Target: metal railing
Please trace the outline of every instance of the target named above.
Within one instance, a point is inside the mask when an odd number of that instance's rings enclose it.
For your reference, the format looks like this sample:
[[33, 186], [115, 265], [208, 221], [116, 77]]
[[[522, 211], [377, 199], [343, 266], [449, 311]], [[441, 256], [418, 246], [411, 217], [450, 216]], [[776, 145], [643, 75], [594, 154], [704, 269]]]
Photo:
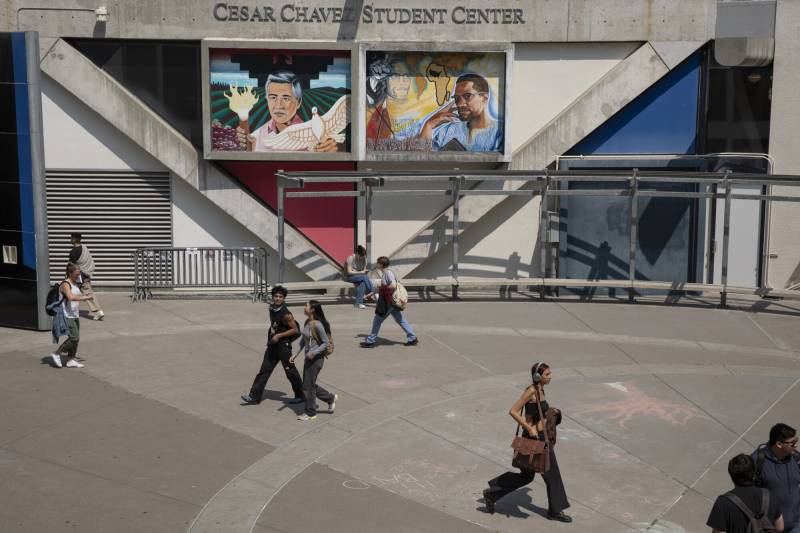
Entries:
[[[284, 198], [317, 198], [330, 196], [364, 198], [367, 260], [371, 260], [372, 236], [372, 198], [376, 196], [447, 196], [451, 198], [452, 218], [451, 223], [452, 285], [454, 299], [459, 285], [459, 200], [465, 196], [488, 195], [540, 197], [538, 234], [530, 237], [539, 243], [539, 260], [542, 277], [531, 281], [530, 285], [540, 285], [543, 298], [547, 287], [620, 287], [628, 290], [629, 300], [634, 301], [637, 289], [659, 289], [671, 291], [719, 291], [721, 307], [725, 307], [728, 293], [747, 293], [765, 296], [795, 296], [798, 292], [764, 287], [733, 287], [728, 284], [731, 208], [733, 199], [763, 202], [768, 209], [771, 202], [800, 202], [800, 196], [771, 194], [772, 186], [800, 188], [800, 175], [734, 174], [730, 172], [642, 171], [635, 168], [630, 171], [608, 170], [475, 171], [471, 172], [436, 171], [426, 172], [317, 171], [297, 172], [278, 171], [278, 249], [279, 263], [278, 282], [284, 282], [285, 258], [283, 237], [284, 213]], [[723, 201], [721, 280], [719, 284], [699, 283], [671, 280], [641, 280], [637, 278], [638, 202], [640, 198], [662, 198]], [[564, 279], [547, 275], [547, 261], [550, 244], [549, 233], [548, 205], [551, 200], [569, 196], [608, 197], [627, 197], [629, 244], [626, 280]], [[301, 188], [310, 183], [356, 183], [356, 191], [286, 191]], [[441, 182], [440, 189], [384, 189], [384, 184], [410, 182], [420, 180]], [[641, 188], [640, 184], [687, 183], [698, 185], [697, 192], [681, 192]], [[478, 181], [524, 181], [528, 184], [518, 189], [499, 188], [481, 189], [473, 187]], [[571, 189], [568, 184], [576, 182], [606, 182], [616, 186], [602, 189]], [[767, 192], [759, 194], [734, 193], [733, 188], [738, 185], [759, 185]], [[487, 285], [493, 282], [487, 277]]]
[[266, 248], [221, 248], [211, 247], [189, 248], [158, 247], [136, 249], [133, 253], [134, 275], [133, 300], [137, 301], [150, 298], [153, 290], [184, 290], [188, 294], [195, 292], [208, 292], [215, 289], [224, 289], [226, 293], [234, 294], [243, 292], [249, 294], [252, 301], [265, 301], [268, 293], [267, 272], [267, 262], [268, 254]]

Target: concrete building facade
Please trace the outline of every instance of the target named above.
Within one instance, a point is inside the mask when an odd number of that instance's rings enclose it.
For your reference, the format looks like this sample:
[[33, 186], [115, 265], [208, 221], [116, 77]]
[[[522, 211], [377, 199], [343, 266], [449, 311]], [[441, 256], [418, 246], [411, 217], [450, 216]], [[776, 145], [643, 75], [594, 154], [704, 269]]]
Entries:
[[[433, 8], [428, 2], [409, 0], [401, 5], [383, 0], [259, 1], [50, 0], [45, 7], [30, 0], [2, 0], [1, 32], [37, 31], [39, 36], [45, 161], [49, 183], [77, 179], [76, 203], [100, 195], [105, 198], [89, 216], [76, 217], [73, 228], [84, 233], [98, 260], [98, 286], [129, 284], [119, 246], [264, 246], [271, 250], [270, 272], [276, 272], [277, 225], [274, 172], [280, 170], [542, 169], [604, 166], [718, 170], [738, 160], [739, 170], [800, 174], [800, 160], [793, 146], [798, 135], [795, 81], [800, 13], [792, 0], [723, 1], [707, 0], [508, 0], [492, 3], [462, 0]], [[318, 79], [340, 77], [335, 98], [347, 99], [349, 118], [335, 154], [307, 150], [221, 153], [210, 150], [210, 128], [237, 116], [214, 101], [214, 80], [247, 80], [223, 97], [254, 95], [265, 85], [263, 78], [213, 70], [244, 51], [270, 54], [275, 65], [298, 66], [308, 55], [331, 55]], [[408, 78], [417, 100], [443, 85], [448, 104], [460, 77], [451, 74], [443, 83], [431, 69], [458, 54], [501, 53], [499, 82], [487, 91], [497, 101], [492, 114], [502, 125], [502, 147], [476, 154], [468, 149], [382, 153], [370, 149], [370, 116], [380, 108], [373, 97], [376, 64], [390, 64], [391, 76]], [[461, 199], [460, 273], [468, 276], [523, 277], [538, 275], [538, 199], [468, 196]], [[450, 198], [430, 196], [399, 201], [394, 197], [375, 198], [372, 257], [391, 256], [401, 274], [424, 279], [448, 275]], [[333, 279], [347, 252], [364, 239], [364, 204], [359, 199], [287, 200], [287, 281]], [[730, 282], [784, 288], [800, 281], [800, 243], [793, 228], [800, 215], [792, 205], [753, 210], [752, 205], [733, 211], [741, 268]], [[677, 208], [650, 205], [653, 242], [641, 242], [654, 273], [681, 281], [713, 281], [715, 256], [711, 255], [717, 212], [701, 202]], [[563, 220], [556, 273], [591, 271], [601, 245], [612, 246], [611, 255], [626, 258], [628, 252], [614, 249], [612, 206], [599, 201], [580, 207], [588, 215]], [[69, 222], [50, 223], [52, 270], [63, 262]], [[400, 53], [428, 61], [427, 80], [392, 63]], [[130, 216], [118, 224], [141, 237], [123, 242], [100, 219], [119, 212]], [[306, 98], [332, 107], [316, 80], [305, 85]], [[124, 205], [132, 180], [149, 191]], [[440, 188], [442, 184], [421, 180], [412, 186]], [[298, 113], [313, 121], [309, 102]], [[230, 48], [224, 61], [212, 53]], [[146, 203], [158, 196], [169, 205]], [[565, 205], [551, 207], [566, 218]], [[427, 121], [436, 110], [418, 114]], [[406, 144], [420, 137], [397, 137]], [[152, 214], [137, 218], [139, 208]], [[704, 156], [736, 152], [738, 156]]]

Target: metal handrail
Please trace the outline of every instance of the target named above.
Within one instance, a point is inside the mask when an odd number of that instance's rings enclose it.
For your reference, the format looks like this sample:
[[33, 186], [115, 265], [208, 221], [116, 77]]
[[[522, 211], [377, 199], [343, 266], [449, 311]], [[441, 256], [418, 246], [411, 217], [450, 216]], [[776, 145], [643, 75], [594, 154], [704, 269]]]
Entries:
[[[379, 190], [388, 183], [398, 183], [425, 178], [429, 181], [439, 180], [448, 183], [449, 187], [437, 190], [404, 188], [402, 194], [407, 196], [426, 195], [450, 196], [453, 213], [451, 235], [453, 288], [453, 295], [456, 296], [459, 267], [459, 199], [468, 190], [468, 195], [520, 195], [541, 196], [539, 234], [535, 237], [539, 242], [542, 273], [545, 275], [548, 243], [547, 198], [565, 196], [621, 196], [629, 199], [630, 250], [629, 255], [629, 300], [634, 301], [636, 281], [636, 265], [637, 203], [639, 198], [648, 197], [709, 199], [724, 201], [724, 209], [720, 301], [722, 308], [726, 305], [728, 290], [728, 266], [730, 238], [730, 213], [732, 200], [750, 200], [763, 202], [768, 209], [772, 202], [800, 202], [800, 196], [774, 195], [768, 190], [771, 185], [800, 186], [800, 175], [771, 175], [724, 172], [642, 171], [634, 168], [630, 171], [608, 170], [551, 170], [509, 171], [505, 170], [404, 172], [400, 171], [324, 171], [278, 172], [278, 281], [283, 283], [285, 274], [284, 211], [284, 198], [303, 198], [324, 197], [342, 193], [329, 191], [287, 191], [287, 189], [302, 189], [308, 183], [356, 183], [356, 190], [347, 192], [347, 196], [363, 196], [365, 203], [365, 242], [367, 253], [367, 261], [371, 263], [372, 219], [372, 198], [379, 194], [390, 195], [396, 190]], [[643, 182], [654, 183], [687, 182], [716, 187], [709, 191], [685, 192], [647, 190], [640, 186]], [[528, 188], [509, 190], [466, 189], [467, 182], [486, 179], [501, 181], [526, 180]], [[619, 182], [619, 187], [611, 189], [569, 189], [562, 186], [570, 182]], [[767, 186], [767, 194], [733, 194], [733, 187], [742, 184]], [[766, 286], [763, 291], [775, 291]], [[590, 279], [584, 286], [591, 286]]]
[[137, 249], [133, 252], [134, 276], [133, 300], [138, 301], [152, 297], [152, 290], [196, 289], [205, 292], [212, 289], [230, 289], [230, 292], [247, 292], [253, 301], [266, 301], [268, 292], [267, 271], [268, 253], [265, 248], [246, 247], [242, 248], [208, 247], [150, 247]]

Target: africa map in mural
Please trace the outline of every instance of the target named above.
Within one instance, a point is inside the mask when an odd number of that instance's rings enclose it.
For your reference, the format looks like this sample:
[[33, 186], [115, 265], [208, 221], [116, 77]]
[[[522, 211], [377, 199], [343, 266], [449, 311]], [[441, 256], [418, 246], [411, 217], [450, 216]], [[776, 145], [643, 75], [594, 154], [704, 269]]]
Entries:
[[431, 152], [456, 151], [504, 153], [505, 54], [501, 52], [419, 52], [367, 51], [366, 56], [366, 147], [368, 152], [395, 151], [418, 151]]
[[210, 136], [212, 152], [350, 152], [350, 53], [346, 51], [268, 50], [261, 49], [210, 49]]

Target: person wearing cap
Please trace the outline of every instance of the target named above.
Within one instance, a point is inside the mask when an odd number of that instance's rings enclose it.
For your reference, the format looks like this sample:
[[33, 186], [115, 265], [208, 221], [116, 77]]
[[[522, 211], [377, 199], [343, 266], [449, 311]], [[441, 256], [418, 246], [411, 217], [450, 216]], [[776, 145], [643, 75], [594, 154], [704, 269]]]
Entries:
[[81, 243], [82, 235], [79, 233], [71, 233], [71, 240], [72, 248], [69, 253], [69, 262], [76, 265], [80, 270], [81, 273], [79, 283], [81, 294], [87, 297], [85, 300], [89, 306], [93, 320], [102, 320], [105, 315], [93, 290], [91, 284], [91, 280], [93, 276], [95, 267], [92, 255], [88, 248]]

